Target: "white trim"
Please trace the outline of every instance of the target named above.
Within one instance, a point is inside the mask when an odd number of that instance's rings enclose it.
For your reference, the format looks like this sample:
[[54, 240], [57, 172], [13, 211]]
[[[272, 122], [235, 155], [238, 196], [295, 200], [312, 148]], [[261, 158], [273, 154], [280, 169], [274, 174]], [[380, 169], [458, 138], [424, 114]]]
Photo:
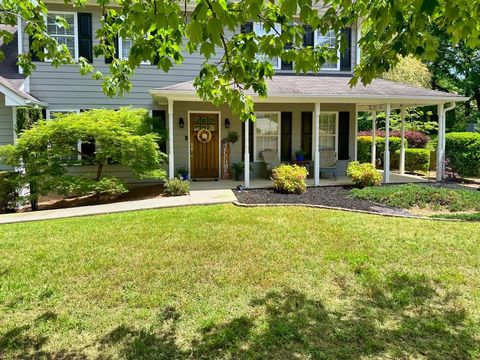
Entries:
[[[257, 114], [277, 114], [278, 116], [278, 151], [277, 149], [278, 156], [279, 161], [281, 157], [281, 112], [279, 111], [255, 111], [255, 116], [258, 117]], [[257, 159], [257, 144], [256, 142], [257, 138], [257, 134], [256, 130], [257, 126], [256, 127], [257, 123], [256, 121], [253, 125], [254, 125], [253, 138], [254, 136], [253, 143], [253, 152], [254, 150], [253, 162], [265, 162], [261, 159]]]
[[[340, 56], [340, 48], [338, 44], [339, 42], [338, 35], [336, 35], [336, 41], [337, 59], [337, 64], [336, 68], [325, 68], [323, 67], [319, 70], [324, 71], [340, 71], [340, 61], [341, 63]], [[314, 32], [314, 46], [315, 48], [318, 44], [317, 43], [317, 39], [319, 32], [319, 31], [317, 28]], [[330, 30], [328, 31], [332, 31], [334, 30]]]
[[355, 106], [354, 112], [355, 110], [354, 117], [354, 140], [355, 138], [354, 145], [354, 161], [357, 161], [358, 159], [358, 108], [356, 103]]
[[[75, 61], [77, 62], [79, 57], [79, 49], [78, 28], [78, 12], [60, 11], [53, 10], [48, 12], [45, 17], [45, 25], [48, 26], [47, 23], [48, 19], [48, 15], [52, 14], [61, 15], [59, 16], [66, 15], [74, 15], [74, 52], [73, 56]], [[51, 60], [46, 57], [44, 60], [46, 62], [50, 62], [53, 60]], [[47, 29], [47, 33], [48, 33], [48, 27]], [[51, 36], [53, 35], [47, 34]], [[46, 54], [46, 49], [45, 52]]]
[[14, 106], [12, 108], [12, 112], [13, 130], [13, 144], [15, 145], [17, 141], [18, 135], [16, 131], [17, 125], [17, 108], [18, 107]]
[[[22, 19], [20, 15], [17, 15], [17, 39], [18, 55], [22, 55], [23, 53], [23, 36]], [[17, 65], [19, 74], [23, 74], [23, 68], [19, 65]]]
[[174, 160], [174, 145], [173, 141], [174, 113], [174, 100], [168, 97], [168, 105], [167, 112], [168, 120], [167, 124], [168, 132], [168, 149], [167, 147], [168, 155], [168, 173], [169, 179], [173, 179], [175, 177]]
[[361, 51], [360, 47], [359, 42], [361, 38], [362, 28], [362, 23], [360, 19], [357, 22], [357, 27], [356, 46], [356, 65], [360, 64], [361, 60]]
[[190, 178], [192, 177], [191, 172], [191, 153], [190, 132], [190, 114], [218, 114], [218, 153], [219, 159], [218, 179], [221, 179], [221, 122], [221, 111], [205, 111], [199, 110], [195, 111], [190, 109], [187, 113], [188, 118], [187, 120], [188, 124], [187, 129], [188, 135], [187, 133], [188, 147], [188, 169]]
[[[120, 60], [128, 60], [128, 57], [123, 57], [123, 40], [124, 38], [120, 36], [117, 37], [118, 45], [118, 56]], [[152, 65], [150, 61], [142, 61], [141, 60], [140, 65]], [[132, 43], [133, 45], [133, 40], [129, 38], [125, 38], [126, 40], [130, 40]], [[130, 51], [129, 52], [130, 54]]]
[[389, 182], [390, 184], [390, 146], [389, 148], [390, 142], [390, 121], [391, 109], [390, 104], [386, 104], [385, 117], [385, 139], [384, 162], [384, 183], [388, 184]]
[[[321, 116], [323, 114], [335, 114], [336, 119], [335, 120], [335, 146], [336, 160], [338, 160], [338, 142], [339, 132], [338, 134], [339, 128], [339, 111], [322, 111], [320, 110], [320, 118]], [[318, 147], [320, 152], [320, 144], [321, 146], [320, 138], [321, 134], [320, 133], [320, 119], [319, 117], [319, 123], [318, 142]], [[330, 134], [326, 136], [332, 136]]]
[[314, 185], [319, 187], [320, 183], [319, 160], [320, 160], [319, 145], [319, 121], [321, 110], [321, 105], [319, 102], [315, 103], [314, 120], [313, 129], [314, 127], [312, 143], [314, 147], [313, 157], [314, 161]]

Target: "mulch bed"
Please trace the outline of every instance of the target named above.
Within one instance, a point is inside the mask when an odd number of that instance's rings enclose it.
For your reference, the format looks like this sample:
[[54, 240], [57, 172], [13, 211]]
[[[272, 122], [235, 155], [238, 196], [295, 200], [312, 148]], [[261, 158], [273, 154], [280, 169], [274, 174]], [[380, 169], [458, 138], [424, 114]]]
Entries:
[[250, 204], [292, 204], [319, 205], [338, 208], [373, 212], [383, 214], [390, 214], [408, 216], [412, 215], [408, 211], [401, 209], [381, 205], [367, 200], [351, 198], [349, 194], [352, 187], [333, 186], [329, 187], [309, 187], [305, 193], [300, 195], [290, 194], [283, 194], [274, 192], [273, 189], [253, 189], [240, 191], [234, 190], [239, 203]]

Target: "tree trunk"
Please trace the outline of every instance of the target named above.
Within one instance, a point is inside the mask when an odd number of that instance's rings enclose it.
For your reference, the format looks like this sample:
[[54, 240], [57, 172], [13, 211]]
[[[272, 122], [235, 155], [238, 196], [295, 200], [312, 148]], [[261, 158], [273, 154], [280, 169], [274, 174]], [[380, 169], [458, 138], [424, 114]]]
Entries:
[[[38, 198], [36, 184], [35, 182], [31, 182], [29, 183], [30, 191], [30, 200], [31, 210], [33, 211], [37, 211], [38, 209]], [[32, 198], [32, 194], [34, 195]]]
[[102, 162], [97, 165], [97, 172], [95, 180], [98, 181], [101, 179], [102, 175], [103, 167], [104, 167], [104, 163]]

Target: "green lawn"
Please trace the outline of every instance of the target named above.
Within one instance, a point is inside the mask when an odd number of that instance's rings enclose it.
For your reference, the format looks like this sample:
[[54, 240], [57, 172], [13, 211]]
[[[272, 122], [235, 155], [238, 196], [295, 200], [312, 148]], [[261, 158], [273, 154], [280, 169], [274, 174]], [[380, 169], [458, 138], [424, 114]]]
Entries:
[[196, 359], [200, 358], [227, 359], [362, 359], [367, 358], [410, 359], [479, 359], [480, 352], [480, 224], [403, 219], [314, 209], [285, 207], [247, 209], [225, 206], [181, 208], [2, 226], [0, 232], [0, 358], [95, 359]]

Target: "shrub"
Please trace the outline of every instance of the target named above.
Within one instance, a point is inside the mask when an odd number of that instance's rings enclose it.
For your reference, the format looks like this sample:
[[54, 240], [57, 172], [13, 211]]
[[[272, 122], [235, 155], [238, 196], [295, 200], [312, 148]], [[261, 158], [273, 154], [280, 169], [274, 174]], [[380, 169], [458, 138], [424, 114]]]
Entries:
[[23, 199], [20, 195], [19, 187], [17, 183], [17, 174], [14, 172], [3, 171], [5, 172], [0, 172], [0, 212], [4, 213], [7, 212], [12, 212], [18, 207], [23, 204]]
[[451, 189], [428, 185], [412, 184], [405, 184], [401, 185], [383, 186], [378, 188], [358, 189], [352, 190], [351, 195], [354, 197], [373, 201], [385, 204], [390, 206], [408, 209], [415, 206], [422, 208], [429, 207], [435, 210], [445, 208], [451, 211], [480, 210], [480, 192], [476, 191], [461, 189]]
[[[372, 140], [371, 136], [361, 136], [357, 138], [358, 146], [358, 161], [361, 163], [371, 163], [371, 152]], [[382, 137], [376, 137], [376, 153], [377, 165], [383, 166], [384, 153], [385, 149], [385, 139]], [[401, 148], [401, 139], [396, 137], [390, 137], [390, 144], [389, 148], [392, 155]], [[394, 168], [395, 162], [392, 163], [394, 156], [391, 156], [391, 167]], [[406, 146], [406, 140], [405, 143]]]
[[[407, 142], [408, 147], [413, 148], [425, 148], [430, 138], [425, 134], [419, 131], [408, 130], [410, 131], [405, 131], [405, 139]], [[390, 137], [401, 138], [401, 131], [390, 131]], [[371, 131], [363, 131], [358, 133], [358, 136], [371, 136]], [[376, 133], [377, 137], [385, 137], [385, 130], [377, 130]]]
[[449, 166], [461, 176], [480, 176], [480, 133], [450, 133], [446, 134], [446, 157], [449, 161]]
[[170, 196], [178, 196], [185, 195], [189, 194], [190, 185], [189, 181], [180, 179], [181, 178], [173, 178], [175, 179], [167, 180], [165, 183], [165, 193], [169, 195]]
[[355, 161], [348, 164], [347, 170], [347, 174], [352, 180], [355, 186], [362, 188], [369, 186], [375, 186], [380, 184], [382, 179], [381, 173], [370, 163], [362, 163]]
[[307, 169], [303, 167], [296, 165], [291, 165], [283, 164], [273, 169], [272, 174], [272, 178], [275, 191], [282, 193], [303, 194], [306, 190], [306, 185]]
[[[428, 171], [430, 163], [430, 151], [426, 149], [413, 149], [405, 148], [405, 169], [407, 172], [424, 171], [424, 172]], [[399, 164], [400, 150], [396, 150], [394, 157], [395, 157], [394, 162], [395, 164]]]

